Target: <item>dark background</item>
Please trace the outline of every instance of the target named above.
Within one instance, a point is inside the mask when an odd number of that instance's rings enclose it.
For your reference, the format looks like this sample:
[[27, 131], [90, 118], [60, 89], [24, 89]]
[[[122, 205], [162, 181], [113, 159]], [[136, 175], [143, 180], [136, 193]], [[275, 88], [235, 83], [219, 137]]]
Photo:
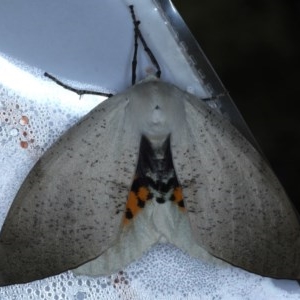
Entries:
[[268, 159], [291, 199], [300, 211], [300, 202], [299, 198], [300, 188], [300, 120], [299, 113], [300, 85], [299, 81], [300, 59], [300, 1], [296, 0], [232, 0], [228, 1], [212, 0], [172, 0], [177, 9], [197, 40], [230, 94]]

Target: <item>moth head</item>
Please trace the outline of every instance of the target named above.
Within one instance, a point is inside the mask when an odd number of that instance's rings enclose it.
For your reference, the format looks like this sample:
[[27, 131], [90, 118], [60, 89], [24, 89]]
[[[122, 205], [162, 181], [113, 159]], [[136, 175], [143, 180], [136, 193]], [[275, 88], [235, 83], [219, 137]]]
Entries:
[[164, 142], [166, 138], [180, 126], [185, 118], [185, 113], [182, 94], [183, 92], [174, 86], [151, 78], [151, 79], [143, 81], [136, 85], [128, 91], [127, 97], [129, 101], [127, 108], [127, 114], [128, 118], [132, 118], [131, 122], [134, 122], [134, 126], [154, 144]]

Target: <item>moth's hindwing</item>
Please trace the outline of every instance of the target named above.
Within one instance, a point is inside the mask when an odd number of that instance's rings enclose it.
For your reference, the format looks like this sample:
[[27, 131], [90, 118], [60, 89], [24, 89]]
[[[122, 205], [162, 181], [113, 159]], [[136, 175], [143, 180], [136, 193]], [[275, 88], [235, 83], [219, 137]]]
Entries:
[[174, 168], [170, 148], [170, 138], [167, 139], [162, 147], [164, 148], [162, 158], [157, 159], [155, 155], [155, 151], [145, 136], [142, 136], [136, 173], [128, 198], [126, 208], [126, 212], [124, 218], [124, 224], [127, 224], [144, 208], [148, 201], [155, 201], [162, 204], [168, 201], [171, 201], [178, 205], [178, 208], [185, 211], [182, 193], [182, 189], [179, 183]]

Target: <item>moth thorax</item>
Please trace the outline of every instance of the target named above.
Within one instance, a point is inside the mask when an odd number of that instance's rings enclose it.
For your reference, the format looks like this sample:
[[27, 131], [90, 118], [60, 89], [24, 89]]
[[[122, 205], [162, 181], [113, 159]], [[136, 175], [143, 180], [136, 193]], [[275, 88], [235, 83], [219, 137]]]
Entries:
[[163, 108], [161, 104], [158, 104], [158, 102], [155, 102], [148, 112], [148, 114], [143, 121], [144, 125], [143, 126], [143, 134], [148, 138], [151, 143], [153, 148], [160, 148], [170, 134], [170, 128], [169, 119], [167, 113]]

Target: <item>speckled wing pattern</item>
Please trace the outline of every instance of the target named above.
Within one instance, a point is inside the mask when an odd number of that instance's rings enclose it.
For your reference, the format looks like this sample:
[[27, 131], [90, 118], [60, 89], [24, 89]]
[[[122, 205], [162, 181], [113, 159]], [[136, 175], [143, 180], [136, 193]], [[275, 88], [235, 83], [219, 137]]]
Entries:
[[141, 256], [143, 252], [163, 237], [189, 253], [202, 258], [209, 254], [252, 272], [272, 277], [289, 278], [300, 278], [300, 228], [297, 216], [280, 184], [263, 158], [252, 146], [230, 123], [208, 107], [197, 98], [171, 85], [157, 80], [149, 79], [136, 85], [124, 93], [115, 96], [101, 104], [70, 130], [46, 152], [27, 177], [16, 197], [7, 217], [0, 236], [0, 285], [32, 281], [85, 265], [77, 274], [93, 269], [92, 275], [103, 274], [97, 267], [112, 264], [107, 270], [117, 270]]
[[26, 282], [57, 274], [77, 266], [98, 256], [110, 246], [116, 237], [124, 215], [127, 196], [132, 182], [138, 157], [139, 137], [130, 126], [126, 126], [128, 121], [125, 112], [128, 101], [125, 94], [120, 94], [103, 102], [61, 137], [40, 159], [31, 171], [21, 187], [10, 209], [2, 229], [0, 239], [0, 285]]
[[199, 245], [203, 246], [209, 253], [232, 264], [252, 272], [271, 277], [288, 278], [300, 278], [300, 229], [298, 216], [283, 189], [267, 163], [248, 141], [225, 119], [215, 112], [194, 96], [179, 92], [185, 104], [186, 121], [181, 131], [173, 134], [172, 149], [174, 163], [178, 178], [183, 188], [183, 194], [194, 236]]

